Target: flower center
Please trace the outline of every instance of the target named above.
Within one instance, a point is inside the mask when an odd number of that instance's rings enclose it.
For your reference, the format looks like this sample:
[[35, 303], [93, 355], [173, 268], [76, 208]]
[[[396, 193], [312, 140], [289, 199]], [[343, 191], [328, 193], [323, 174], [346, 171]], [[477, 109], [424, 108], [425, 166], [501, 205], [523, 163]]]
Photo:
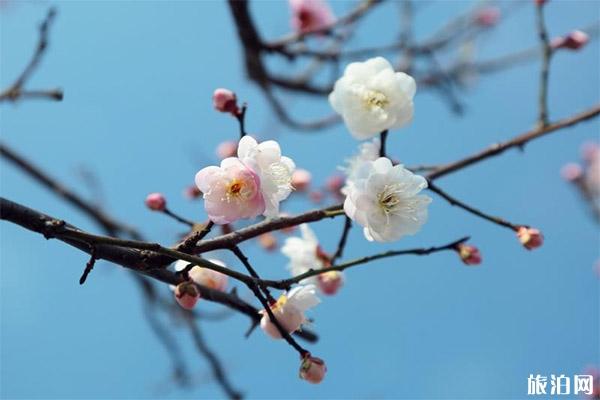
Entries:
[[367, 90], [363, 96], [363, 101], [366, 107], [370, 109], [380, 108], [381, 109], [386, 107], [389, 103], [387, 97], [382, 93], [377, 91], [371, 90]]
[[227, 188], [226, 197], [226, 201], [230, 202], [235, 199], [239, 200], [243, 200], [248, 198], [251, 194], [252, 189], [241, 179], [235, 179], [230, 181]]
[[378, 203], [380, 207], [386, 214], [394, 211], [395, 208], [400, 204], [401, 200], [398, 194], [400, 190], [399, 186], [396, 184], [392, 185], [386, 185], [383, 191], [379, 193], [378, 198]]
[[285, 295], [281, 295], [275, 303], [270, 305], [270, 307], [272, 311], [276, 311], [280, 309], [286, 304], [287, 300], [287, 296]]

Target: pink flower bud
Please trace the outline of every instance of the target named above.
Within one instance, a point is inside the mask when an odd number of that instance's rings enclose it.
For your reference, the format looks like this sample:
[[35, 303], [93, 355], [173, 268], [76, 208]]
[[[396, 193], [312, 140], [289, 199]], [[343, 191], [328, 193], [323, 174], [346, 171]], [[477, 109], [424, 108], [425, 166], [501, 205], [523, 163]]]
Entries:
[[563, 48], [571, 50], [577, 50], [584, 46], [589, 40], [589, 36], [584, 32], [576, 30], [563, 37], [554, 38], [551, 42], [551, 47], [555, 49]]
[[195, 199], [201, 196], [202, 192], [194, 185], [192, 185], [185, 188], [184, 193], [184, 197], [190, 200]]
[[460, 244], [457, 246], [457, 250], [462, 261], [467, 265], [477, 265], [481, 263], [482, 259], [481, 255], [478, 248], [474, 246], [465, 244]]
[[224, 141], [219, 144], [216, 150], [216, 154], [220, 159], [224, 159], [230, 157], [235, 157], [237, 154], [238, 143], [234, 141]]
[[310, 191], [309, 197], [312, 202], [317, 204], [322, 202], [324, 200], [324, 196], [323, 192], [319, 191], [312, 191], [311, 193]]
[[219, 88], [214, 91], [213, 96], [213, 105], [215, 109], [221, 112], [226, 112], [234, 114], [237, 114], [238, 110], [236, 94], [228, 89]]
[[538, 229], [522, 226], [518, 228], [517, 234], [518, 238], [521, 243], [526, 249], [531, 250], [541, 246], [543, 243], [543, 235]]
[[304, 191], [308, 189], [310, 185], [312, 177], [311, 173], [304, 169], [296, 169], [292, 175], [292, 180], [291, 185], [298, 191]]
[[186, 281], [181, 283], [176, 287], [174, 292], [175, 298], [178, 304], [185, 309], [189, 310], [193, 308], [199, 299], [200, 295], [197, 288], [194, 283]]
[[325, 363], [322, 359], [307, 354], [302, 360], [300, 368], [299, 373], [300, 378], [305, 380], [310, 383], [317, 384], [321, 382], [324, 378], [327, 370]]
[[298, 32], [305, 32], [326, 27], [334, 22], [335, 18], [327, 3], [323, 0], [289, 0], [292, 16], [291, 25]]
[[267, 251], [273, 251], [278, 248], [277, 247], [277, 240], [275, 236], [271, 232], [267, 232], [258, 236], [258, 240], [261, 247]]
[[561, 169], [560, 173], [563, 179], [570, 182], [574, 182], [580, 179], [583, 175], [583, 170], [579, 164], [573, 163], [569, 163], [564, 165]]
[[500, 10], [496, 7], [486, 7], [477, 11], [474, 17], [475, 22], [480, 26], [489, 27], [494, 26], [498, 21], [500, 17]]
[[326, 182], [326, 186], [327, 190], [331, 192], [336, 194], [340, 192], [345, 183], [345, 177], [341, 175], [333, 175], [328, 178]]
[[166, 198], [160, 193], [151, 193], [146, 197], [145, 202], [146, 206], [151, 210], [156, 211], [164, 211], [166, 207]]
[[542, 6], [548, 1], [546, 0], [535, 0], [535, 4], [538, 6]]
[[342, 273], [338, 271], [328, 271], [317, 276], [318, 280], [318, 286], [322, 293], [326, 295], [332, 295], [336, 294], [338, 290], [342, 287], [344, 282], [344, 278]]

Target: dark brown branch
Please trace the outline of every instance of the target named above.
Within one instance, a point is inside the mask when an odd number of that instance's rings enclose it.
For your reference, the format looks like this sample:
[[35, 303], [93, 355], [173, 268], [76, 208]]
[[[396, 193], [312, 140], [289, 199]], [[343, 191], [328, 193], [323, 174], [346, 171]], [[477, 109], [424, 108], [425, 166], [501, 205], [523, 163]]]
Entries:
[[428, 183], [428, 189], [437, 194], [444, 199], [453, 206], [457, 206], [470, 213], [481, 218], [503, 227], [505, 227], [513, 231], [517, 231], [520, 225], [513, 224], [501, 218], [489, 215], [461, 201], [450, 195], [441, 189], [430, 181]]
[[26, 159], [4, 144], [0, 142], [0, 155], [21, 169], [43, 186], [47, 188], [89, 216], [111, 235], [117, 236], [121, 233], [139, 239], [142, 237], [139, 232], [133, 228], [123, 224], [117, 221], [91, 204], [47, 174], [40, 168], [36, 166]]
[[[255, 280], [255, 282], [260, 280], [260, 277], [256, 271], [252, 266], [249, 261], [248, 257], [244, 254], [238, 246], [234, 246], [230, 249], [236, 257], [240, 260], [249, 273]], [[276, 301], [271, 294], [269, 290], [265, 287], [259, 286], [259, 288], [263, 293], [267, 300], [269, 304], [274, 304]]]
[[344, 221], [344, 226], [336, 251], [330, 260], [331, 264], [335, 264], [338, 258], [342, 257], [347, 241], [348, 235], [351, 229], [352, 225], [352, 220], [346, 215]]
[[455, 252], [456, 246], [469, 240], [469, 237], [464, 237], [445, 245], [426, 248], [419, 248], [395, 251], [388, 251], [373, 255], [360, 258], [326, 268], [316, 270], [312, 269], [304, 273], [291, 278], [278, 281], [263, 281], [270, 286], [276, 286], [289, 287], [307, 278], [315, 276], [332, 271], [343, 271], [346, 269], [359, 265], [365, 264], [379, 259], [404, 255], [416, 255], [420, 256], [427, 255], [437, 252], [446, 251], [450, 250]]
[[230, 399], [242, 399], [242, 394], [234, 388], [229, 381], [220, 361], [214, 352], [209, 348], [203, 335], [198, 325], [192, 315], [188, 311], [184, 316], [189, 328], [195, 345], [198, 350], [208, 361], [215, 379]]
[[89, 261], [86, 264], [86, 266], [80, 278], [79, 283], [81, 285], [85, 283], [89, 274], [92, 270], [94, 267], [96, 261], [95, 250], [94, 246], [91, 246], [91, 252]]
[[545, 25], [544, 12], [545, 7], [539, 5], [535, 7], [536, 9], [537, 28], [542, 52], [542, 65], [540, 73], [540, 82], [538, 104], [539, 109], [538, 124], [542, 128], [548, 125], [548, 111], [547, 104], [548, 90], [549, 68], [552, 54], [552, 50]]
[[21, 73], [10, 87], [0, 93], [0, 102], [5, 101], [15, 101], [21, 98], [45, 98], [59, 101], [63, 99], [63, 93], [60, 89], [46, 90], [24, 90], [24, 86], [34, 72], [38, 67], [43, 57], [48, 46], [49, 29], [56, 15], [56, 8], [50, 8], [45, 18], [40, 25], [39, 30], [39, 36], [37, 44], [33, 54], [29, 62]]
[[[0, 197], [0, 219], [8, 221], [27, 229], [41, 234], [49, 238], [55, 238], [88, 254], [91, 252], [89, 245], [85, 240], [96, 236], [84, 232], [69, 224], [6, 199]], [[173, 272], [149, 263], [148, 252], [125, 248], [120, 246], [102, 243], [95, 245], [96, 259], [103, 259], [119, 265], [164, 283], [176, 285], [182, 282], [182, 278]], [[222, 304], [250, 317], [254, 324], [261, 319], [256, 308], [240, 299], [235, 293], [226, 293], [203, 286], [197, 285], [203, 299]], [[317, 337], [311, 331], [304, 330], [294, 334], [308, 341], [316, 341]], [[204, 261], [194, 257], [191, 262], [197, 263]], [[148, 243], [150, 248], [154, 244]], [[120, 239], [114, 239], [117, 243]]]
[[430, 181], [450, 174], [479, 162], [498, 155], [511, 148], [522, 148], [524, 145], [533, 140], [565, 128], [573, 126], [581, 122], [594, 118], [600, 114], [600, 105], [597, 105], [585, 111], [575, 115], [558, 121], [541, 128], [536, 128], [517, 136], [506, 142], [494, 144], [489, 148], [467, 157], [459, 160], [439, 167], [426, 176]]

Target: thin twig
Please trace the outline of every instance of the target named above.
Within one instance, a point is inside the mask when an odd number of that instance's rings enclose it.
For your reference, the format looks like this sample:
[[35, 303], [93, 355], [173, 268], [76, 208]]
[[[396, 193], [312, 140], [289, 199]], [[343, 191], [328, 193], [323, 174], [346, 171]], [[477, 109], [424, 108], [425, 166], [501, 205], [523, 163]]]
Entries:
[[388, 135], [388, 130], [385, 130], [380, 133], [380, 144], [379, 157], [386, 157], [386, 143]]
[[86, 264], [86, 266], [79, 280], [79, 284], [82, 285], [85, 283], [89, 274], [93, 269], [96, 261], [95, 248], [92, 244], [91, 248], [91, 252], [89, 261]]
[[196, 224], [194, 222], [184, 218], [176, 214], [166, 207], [162, 212], [166, 215], [172, 218], [181, 223], [193, 228]]
[[542, 65], [540, 73], [540, 81], [538, 101], [539, 113], [538, 120], [538, 124], [541, 129], [548, 125], [548, 111], [547, 104], [548, 90], [549, 68], [552, 52], [552, 48], [550, 44], [545, 24], [544, 13], [545, 7], [539, 5], [535, 7], [536, 9], [537, 28], [542, 52]]
[[40, 25], [39, 30], [39, 36], [37, 44], [33, 54], [30, 60], [24, 69], [14, 82], [5, 90], [0, 95], [0, 102], [5, 101], [15, 101], [22, 97], [35, 98], [45, 98], [59, 101], [63, 99], [63, 93], [60, 89], [44, 90], [24, 90], [24, 86], [39, 65], [43, 57], [48, 46], [49, 29], [56, 15], [56, 8], [50, 8], [45, 18]]
[[308, 278], [332, 271], [343, 271], [346, 269], [359, 265], [365, 264], [379, 259], [404, 255], [420, 255], [418, 256], [428, 255], [432, 253], [451, 250], [454, 251], [457, 245], [466, 242], [470, 237], [464, 237], [445, 245], [426, 248], [419, 248], [394, 251], [388, 251], [360, 258], [326, 268], [318, 269], [312, 269], [297, 276], [279, 281], [264, 281], [265, 284], [272, 286], [290, 287], [290, 286]]
[[183, 316], [189, 328], [195, 345], [199, 352], [206, 358], [210, 365], [213, 376], [223, 390], [230, 399], [242, 399], [242, 394], [232, 386], [228, 379], [224, 369], [220, 361], [214, 352], [209, 348], [203, 335], [198, 325], [194, 319], [192, 314], [183, 310], [184, 316]]
[[347, 241], [348, 235], [351, 229], [352, 225], [352, 220], [347, 216], [345, 216], [344, 223], [344, 227], [335, 253], [331, 258], [330, 263], [334, 265], [337, 259], [343, 256], [343, 252], [345, 248]]
[[501, 218], [489, 215], [457, 199], [441, 189], [436, 185], [430, 181], [428, 183], [428, 189], [437, 194], [444, 199], [449, 202], [452, 206], [456, 206], [461, 208], [470, 213], [500, 226], [505, 227], [513, 231], [517, 231], [519, 229], [520, 225], [513, 224]]

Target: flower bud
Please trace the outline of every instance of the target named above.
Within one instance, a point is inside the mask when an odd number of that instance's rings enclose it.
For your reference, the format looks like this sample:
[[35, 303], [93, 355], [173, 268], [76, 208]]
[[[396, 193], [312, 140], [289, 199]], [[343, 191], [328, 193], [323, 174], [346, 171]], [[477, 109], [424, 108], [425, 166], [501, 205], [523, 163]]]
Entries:
[[[220, 272], [198, 266], [194, 266], [188, 273], [190, 279], [196, 283], [210, 288], [215, 290], [224, 291], [227, 285], [228, 281], [228, 276]], [[218, 260], [213, 259], [209, 259], [211, 262], [221, 266], [225, 266], [226, 265]]]
[[526, 249], [531, 250], [541, 246], [543, 243], [543, 235], [538, 229], [522, 226], [518, 228], [517, 234], [518, 238], [521, 243]]
[[542, 6], [548, 1], [546, 0], [535, 0], [535, 3], [536, 5], [541, 7]]
[[319, 191], [312, 191], [309, 193], [309, 197], [312, 202], [316, 204], [321, 203], [324, 199], [325, 196], [324, 196], [323, 192]]
[[307, 355], [303, 357], [300, 368], [299, 373], [300, 378], [305, 380], [310, 383], [317, 384], [323, 380], [327, 370], [325, 363], [322, 359], [307, 354]]
[[556, 38], [551, 41], [551, 48], [556, 49], [563, 48], [571, 50], [577, 50], [584, 46], [589, 40], [589, 36], [584, 32], [577, 30], [570, 33], [564, 37], [560, 37]]
[[189, 199], [190, 200], [195, 199], [201, 196], [202, 192], [198, 189], [196, 185], [191, 185], [186, 188], [185, 188], [183, 193], [185, 198]]
[[234, 141], [224, 141], [219, 144], [216, 150], [216, 154], [220, 159], [224, 159], [230, 157], [235, 157], [237, 154], [238, 143]]
[[146, 197], [145, 202], [146, 206], [151, 210], [156, 211], [164, 211], [166, 207], [166, 198], [160, 193], [151, 193]]
[[477, 11], [474, 17], [475, 22], [479, 25], [485, 27], [490, 27], [495, 25], [498, 21], [500, 17], [500, 10], [495, 7], [486, 7]]
[[191, 310], [195, 305], [199, 299], [200, 295], [197, 288], [194, 283], [186, 281], [181, 283], [176, 287], [174, 292], [175, 298], [178, 304], [185, 309]]
[[215, 109], [221, 112], [226, 112], [231, 113], [235, 115], [239, 111], [238, 108], [236, 94], [230, 90], [222, 88], [219, 88], [214, 91], [213, 96], [213, 105]]
[[326, 295], [332, 295], [336, 294], [339, 289], [343, 286], [344, 280], [343, 274], [339, 271], [328, 271], [317, 276], [318, 280], [318, 286], [322, 293]]
[[561, 169], [560, 173], [563, 179], [569, 182], [574, 182], [580, 179], [583, 175], [583, 171], [582, 167], [578, 164], [574, 163], [569, 163], [564, 165]]
[[478, 248], [474, 246], [466, 244], [458, 244], [457, 249], [459, 255], [464, 264], [469, 265], [477, 265], [481, 263], [482, 259], [481, 255]]
[[329, 177], [326, 182], [326, 186], [327, 190], [335, 194], [339, 193], [345, 183], [345, 177], [341, 175], [336, 174]]
[[277, 240], [274, 234], [270, 232], [268, 232], [263, 234], [259, 235], [258, 240], [262, 248], [268, 251], [272, 251], [276, 249], [277, 247]]
[[304, 169], [296, 169], [292, 175], [292, 179], [291, 183], [295, 190], [300, 191], [306, 191], [309, 187], [311, 182], [312, 176], [310, 172]]

